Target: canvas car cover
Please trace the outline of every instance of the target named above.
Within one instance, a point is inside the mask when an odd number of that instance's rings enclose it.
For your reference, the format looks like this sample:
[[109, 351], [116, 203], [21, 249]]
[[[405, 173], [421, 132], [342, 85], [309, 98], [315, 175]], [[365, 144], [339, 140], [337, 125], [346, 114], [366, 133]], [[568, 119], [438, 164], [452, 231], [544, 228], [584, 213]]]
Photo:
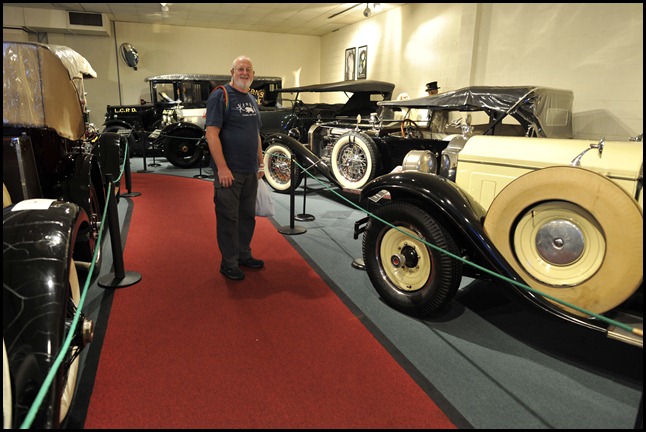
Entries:
[[405, 107], [435, 110], [449, 110], [472, 111], [481, 110], [514, 116], [518, 120], [527, 124], [536, 124], [541, 136], [560, 138], [572, 138], [572, 119], [573, 91], [536, 86], [472, 86], [435, 95], [400, 101], [386, 101], [378, 103], [383, 106]]
[[46, 44], [17, 42], [3, 42], [3, 127], [48, 128], [55, 130], [61, 137], [76, 140], [81, 139], [85, 132], [85, 124], [82, 112], [81, 99], [73, 80], [76, 75], [95, 72], [77, 60], [81, 55], [61, 54], [65, 61], [55, 53], [64, 53], [61, 48], [50, 49]]

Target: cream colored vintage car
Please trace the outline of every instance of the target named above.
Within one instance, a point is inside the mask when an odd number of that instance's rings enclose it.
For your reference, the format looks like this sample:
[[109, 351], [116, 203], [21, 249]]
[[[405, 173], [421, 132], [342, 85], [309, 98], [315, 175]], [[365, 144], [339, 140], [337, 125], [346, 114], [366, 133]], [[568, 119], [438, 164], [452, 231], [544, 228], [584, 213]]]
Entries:
[[449, 144], [440, 156], [439, 166], [419, 163], [427, 158], [423, 151], [413, 151], [406, 158], [402, 171], [380, 176], [369, 183], [361, 190], [361, 201], [370, 214], [356, 226], [355, 237], [363, 233], [363, 259], [372, 284], [383, 299], [395, 309], [416, 316], [438, 314], [452, 300], [464, 276], [502, 281], [544, 310], [627, 343], [643, 347], [643, 309], [642, 302], [643, 258], [643, 142], [471, 135], [466, 127], [466, 133], [447, 137]]

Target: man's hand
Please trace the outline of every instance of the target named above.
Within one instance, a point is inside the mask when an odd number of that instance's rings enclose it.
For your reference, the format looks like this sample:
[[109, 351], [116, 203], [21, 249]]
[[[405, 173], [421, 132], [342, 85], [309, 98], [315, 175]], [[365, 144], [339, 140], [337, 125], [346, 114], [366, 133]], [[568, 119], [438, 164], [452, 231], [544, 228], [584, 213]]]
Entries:
[[218, 169], [218, 177], [220, 184], [222, 187], [226, 188], [230, 187], [233, 183], [234, 178], [230, 169], [226, 168], [222, 169]]

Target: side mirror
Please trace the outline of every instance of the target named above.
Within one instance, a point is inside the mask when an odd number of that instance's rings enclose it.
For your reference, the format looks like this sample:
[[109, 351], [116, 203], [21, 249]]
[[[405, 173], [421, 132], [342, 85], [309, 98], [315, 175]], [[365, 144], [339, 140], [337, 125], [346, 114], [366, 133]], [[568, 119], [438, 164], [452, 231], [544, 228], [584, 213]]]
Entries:
[[127, 65], [135, 70], [137, 70], [138, 61], [139, 59], [138, 53], [134, 46], [129, 43], [123, 43], [120, 47], [120, 53], [122, 58]]

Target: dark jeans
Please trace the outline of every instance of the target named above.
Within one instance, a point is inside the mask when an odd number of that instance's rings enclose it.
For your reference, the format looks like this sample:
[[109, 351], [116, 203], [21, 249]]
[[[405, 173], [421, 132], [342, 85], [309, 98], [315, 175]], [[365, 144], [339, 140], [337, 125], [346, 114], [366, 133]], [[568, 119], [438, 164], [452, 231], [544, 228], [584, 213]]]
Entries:
[[227, 268], [238, 267], [238, 261], [252, 257], [250, 245], [256, 225], [255, 216], [256, 197], [258, 182], [257, 173], [233, 173], [234, 179], [232, 186], [224, 189], [220, 184], [216, 174], [214, 182], [214, 202], [215, 206], [217, 239], [222, 258], [221, 266]]

